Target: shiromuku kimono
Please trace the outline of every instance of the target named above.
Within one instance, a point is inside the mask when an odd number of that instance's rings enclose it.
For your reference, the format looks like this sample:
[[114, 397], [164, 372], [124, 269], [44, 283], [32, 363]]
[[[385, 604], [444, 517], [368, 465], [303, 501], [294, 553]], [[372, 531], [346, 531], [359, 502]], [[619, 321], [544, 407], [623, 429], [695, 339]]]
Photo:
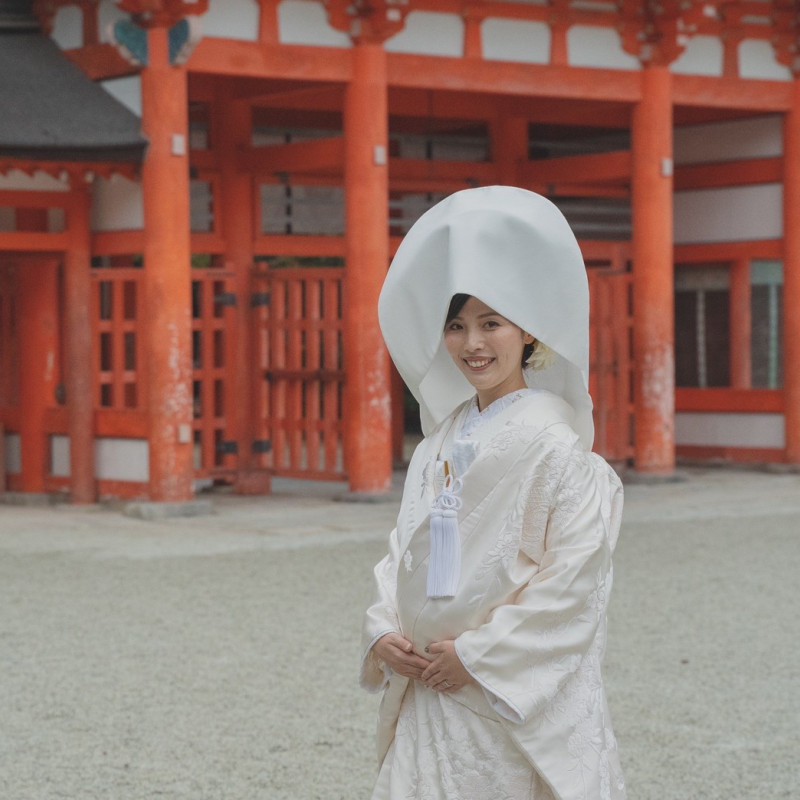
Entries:
[[[612, 579], [611, 558], [619, 528], [623, 492], [617, 476], [600, 457], [590, 452], [593, 430], [587, 384], [588, 340], [588, 292], [582, 257], [565, 219], [546, 199], [520, 189], [489, 187], [457, 193], [427, 212], [408, 233], [389, 271], [379, 306], [382, 329], [392, 357], [420, 404], [425, 436], [410, 463], [396, 530], [390, 536], [389, 555], [375, 567], [375, 598], [365, 617], [361, 683], [368, 691], [384, 691], [379, 713], [378, 746], [381, 768], [373, 800], [622, 800], [625, 792], [600, 671], [606, 636], [606, 609]], [[525, 375], [529, 388], [510, 393], [479, 412], [472, 388], [443, 349], [442, 332], [449, 299], [458, 292], [473, 295], [551, 348], [553, 364]], [[394, 673], [373, 654], [372, 647], [387, 632], [400, 632], [423, 658], [429, 643], [454, 638], [457, 656], [476, 682], [452, 693], [441, 693]], [[457, 519], [458, 556], [451, 590], [433, 590], [429, 574], [442, 554], [431, 546], [443, 496]]]

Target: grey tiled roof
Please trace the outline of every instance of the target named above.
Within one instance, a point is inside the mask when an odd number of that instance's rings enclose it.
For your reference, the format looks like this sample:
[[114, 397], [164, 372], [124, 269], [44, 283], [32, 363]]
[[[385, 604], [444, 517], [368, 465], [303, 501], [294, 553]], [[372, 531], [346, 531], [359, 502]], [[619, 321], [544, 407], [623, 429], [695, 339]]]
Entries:
[[140, 162], [148, 141], [142, 136], [140, 119], [100, 87], [91, 81], [64, 55], [53, 41], [41, 33], [22, 29], [12, 30], [0, 28], [0, 157], [57, 161], [95, 161]]

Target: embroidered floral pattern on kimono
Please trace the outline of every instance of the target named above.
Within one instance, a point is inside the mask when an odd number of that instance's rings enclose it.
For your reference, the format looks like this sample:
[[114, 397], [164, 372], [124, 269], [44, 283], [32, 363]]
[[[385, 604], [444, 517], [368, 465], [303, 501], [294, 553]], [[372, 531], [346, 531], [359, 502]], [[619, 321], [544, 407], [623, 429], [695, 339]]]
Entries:
[[[601, 676], [608, 599], [612, 581], [611, 554], [616, 541], [621, 510], [621, 485], [603, 459], [586, 452], [567, 422], [563, 401], [545, 391], [518, 399], [473, 431], [477, 454], [464, 473], [459, 525], [463, 564], [457, 593], [452, 598], [428, 599], [425, 588], [429, 547], [427, 514], [433, 497], [431, 465], [444, 456], [466, 413], [463, 407], [431, 433], [414, 454], [406, 483], [418, 503], [409, 503], [406, 492], [388, 555], [375, 569], [375, 603], [367, 612], [361, 680], [366, 689], [385, 691], [379, 718], [379, 758], [383, 765], [374, 800], [495, 800], [623, 800], [625, 792]], [[388, 629], [400, 632], [421, 656], [430, 642], [454, 637], [457, 655], [476, 681], [452, 694], [439, 694], [411, 680], [382, 672], [370, 654], [371, 645]]]

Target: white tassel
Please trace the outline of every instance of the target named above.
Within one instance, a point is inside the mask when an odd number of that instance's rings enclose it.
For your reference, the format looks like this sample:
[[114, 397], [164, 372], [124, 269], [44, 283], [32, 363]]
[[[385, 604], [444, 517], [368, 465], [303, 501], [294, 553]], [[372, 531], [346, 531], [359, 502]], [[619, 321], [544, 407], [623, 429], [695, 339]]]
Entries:
[[427, 580], [427, 597], [432, 598], [454, 597], [458, 588], [461, 568], [461, 547], [457, 513], [463, 501], [457, 496], [462, 487], [461, 479], [453, 479], [450, 474], [446, 479], [444, 487], [433, 503], [433, 509], [430, 516], [430, 553]]

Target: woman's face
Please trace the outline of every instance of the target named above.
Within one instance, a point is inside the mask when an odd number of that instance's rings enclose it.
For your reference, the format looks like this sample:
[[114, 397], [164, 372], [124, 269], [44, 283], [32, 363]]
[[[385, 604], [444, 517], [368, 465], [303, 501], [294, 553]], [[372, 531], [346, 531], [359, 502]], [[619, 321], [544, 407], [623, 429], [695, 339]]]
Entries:
[[470, 297], [457, 315], [446, 323], [444, 334], [445, 345], [453, 360], [477, 392], [479, 406], [481, 410], [497, 399], [513, 391], [526, 387], [521, 364], [523, 346], [534, 341], [533, 337], [525, 332], [475, 297]]

